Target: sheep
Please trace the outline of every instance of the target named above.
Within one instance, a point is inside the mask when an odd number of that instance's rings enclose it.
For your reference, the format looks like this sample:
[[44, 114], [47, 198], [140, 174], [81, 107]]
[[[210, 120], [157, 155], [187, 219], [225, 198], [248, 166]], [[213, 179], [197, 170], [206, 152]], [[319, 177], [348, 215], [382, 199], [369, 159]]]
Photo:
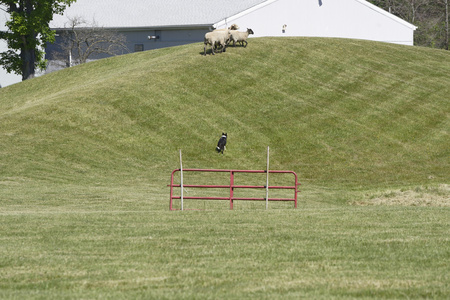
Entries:
[[235, 47], [236, 42], [241, 42], [241, 44], [242, 46], [245, 41], [245, 47], [247, 46], [248, 42], [246, 41], [249, 35], [255, 33], [251, 30], [253, 29], [247, 29], [247, 31], [245, 32], [240, 32], [236, 30], [231, 30], [230, 33], [231, 34], [230, 38], [230, 42], [233, 41], [233, 46]]
[[[239, 26], [237, 24], [233, 24], [229, 27], [228, 28], [228, 30], [237, 30], [239, 29]], [[223, 29], [216, 29], [212, 32], [217, 31], [223, 31], [227, 30], [226, 28], [221, 28]], [[230, 41], [230, 36], [229, 36], [226, 43], [228, 45]], [[219, 45], [216, 44], [215, 47], [215, 49], [218, 49]]]
[[225, 43], [221, 43], [221, 38], [218, 39], [220, 40], [216, 40], [213, 44], [209, 41], [211, 39], [211, 35], [205, 36], [209, 33], [205, 34], [204, 54], [205, 56], [206, 54], [206, 45], [211, 43], [212, 51], [213, 56], [215, 54], [214, 49], [219, 49], [217, 48], [222, 47], [222, 51], [220, 52], [225, 52], [226, 50], [226, 45], [229, 43], [230, 39], [230, 30], [236, 30], [240, 27], [236, 24], [232, 24], [229, 28], [217, 29], [216, 29], [212, 32], [227, 32], [227, 36], [225, 40]]
[[226, 51], [226, 44], [230, 36], [230, 32], [229, 28], [224, 30], [218, 30], [211, 32], [209, 32], [205, 34], [204, 45], [204, 54], [206, 57], [206, 45], [209, 44], [211, 45], [212, 54], [214, 55], [214, 49], [216, 44], [220, 44], [222, 47], [221, 53]]
[[[239, 28], [240, 27], [236, 24], [233, 24], [229, 27], [227, 28], [230, 30], [238, 30]], [[228, 29], [226, 28], [221, 28], [219, 29], [214, 29], [213, 32], [216, 31], [223, 31]], [[230, 42], [230, 36], [228, 36], [227, 43], [226, 42], [227, 46]], [[216, 50], [221, 46], [216, 44], [214, 47], [215, 50], [216, 48]]]
[[239, 26], [236, 24], [232, 24], [230, 27], [226, 28], [215, 29], [212, 31], [224, 31], [228, 29], [229, 30], [235, 30], [239, 29]]
[[228, 29], [229, 30], [238, 30], [239, 28], [240, 27], [236, 24], [232, 24], [230, 27], [226, 28], [222, 28], [213, 30], [214, 31], [223, 31]]

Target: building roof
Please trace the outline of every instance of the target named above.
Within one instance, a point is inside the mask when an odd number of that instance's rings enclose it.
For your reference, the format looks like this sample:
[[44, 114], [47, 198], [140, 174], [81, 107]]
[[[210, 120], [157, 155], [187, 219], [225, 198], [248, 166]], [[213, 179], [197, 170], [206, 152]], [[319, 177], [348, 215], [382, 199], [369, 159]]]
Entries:
[[[126, 0], [78, 0], [65, 10], [64, 15], [55, 15], [50, 27], [55, 29], [68, 27], [69, 18], [80, 17], [90, 23], [95, 22], [97, 26], [108, 28], [152, 28], [183, 27], [217, 27], [232, 24], [233, 20], [280, 0]], [[364, 0], [353, 0], [382, 15], [413, 30], [417, 27], [390, 13]], [[319, 7], [322, 5], [322, 0], [318, 0]], [[298, 1], [317, 1], [317, 0], [294, 0]]]
[[267, 1], [268, 0], [221, 0], [217, 1], [211, 0], [129, 0], [125, 1], [121, 0], [78, 0], [65, 10], [64, 15], [56, 15], [50, 25], [54, 29], [67, 27], [68, 22], [68, 18], [81, 17], [88, 22], [95, 21], [98, 26], [109, 28], [123, 28], [189, 26], [209, 26]]

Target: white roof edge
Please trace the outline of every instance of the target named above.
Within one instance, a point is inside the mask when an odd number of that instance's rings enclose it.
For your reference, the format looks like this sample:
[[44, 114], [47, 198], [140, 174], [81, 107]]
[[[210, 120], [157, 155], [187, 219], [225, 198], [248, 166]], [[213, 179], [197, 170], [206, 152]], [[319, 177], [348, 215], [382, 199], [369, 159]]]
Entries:
[[226, 18], [212, 25], [215, 29], [216, 28], [220, 26], [225, 25], [229, 22], [233, 22], [236, 19], [243, 16], [248, 14], [259, 9], [279, 0], [268, 0], [264, 2], [263, 2], [252, 7], [234, 15]]
[[416, 30], [418, 27], [402, 19], [371, 3], [365, 0], [353, 0], [360, 3], [381, 14], [386, 16], [403, 25], [414, 30]]
[[[411, 29], [416, 30], [418, 27], [400, 18], [369, 2], [365, 0], [354, 0], [381, 14]], [[254, 6], [235, 15], [226, 18], [212, 25], [215, 28], [225, 25], [229, 22], [231, 22], [236, 19], [261, 8], [280, 0], [268, 0], [264, 2]]]

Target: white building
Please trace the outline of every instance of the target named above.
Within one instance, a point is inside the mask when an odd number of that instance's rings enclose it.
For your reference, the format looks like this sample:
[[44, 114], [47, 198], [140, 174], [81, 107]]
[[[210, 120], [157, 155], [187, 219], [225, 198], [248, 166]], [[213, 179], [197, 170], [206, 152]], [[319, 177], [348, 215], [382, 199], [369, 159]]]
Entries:
[[221, 28], [231, 23], [236, 23], [242, 28], [252, 28], [256, 36], [295, 36], [318, 37], [330, 37], [360, 39], [392, 43], [408, 45], [413, 45], [415, 26], [364, 0], [266, 0], [255, 6], [213, 24], [217, 28]]
[[[230, 0], [224, 1], [202, 0], [129, 0], [125, 2], [120, 0], [79, 0], [66, 10], [64, 16], [56, 16], [50, 26], [56, 29], [63, 28], [69, 17], [81, 16], [88, 21], [96, 20], [100, 27], [115, 28], [121, 31], [164, 31], [168, 33], [175, 30], [184, 33], [174, 36], [160, 37], [159, 42], [180, 40], [191, 41], [189, 33], [194, 30], [208, 30], [212, 28], [219, 28], [236, 23], [243, 29], [252, 28], [255, 33], [254, 37], [273, 36], [289, 36], [332, 37], [362, 39], [409, 45], [413, 45], [413, 34], [416, 27], [405, 21], [364, 0]], [[202, 41], [203, 36], [196, 41]]]
[[[0, 67], [0, 86], [3, 87], [22, 81], [22, 77], [18, 75], [6, 73], [8, 72], [1, 66]], [[0, 31], [4, 31], [7, 29], [5, 25], [6, 21], [8, 20], [9, 16], [7, 13], [2, 10], [0, 10]], [[7, 45], [7, 44], [4, 40], [0, 40], [0, 52], [4, 52], [8, 50]]]
[[[250, 27], [255, 33], [250, 37], [283, 36], [316, 37], [331, 37], [360, 39], [408, 45], [412, 45], [415, 26], [363, 0], [215, 0], [77, 0], [62, 15], [55, 15], [50, 27], [58, 32], [68, 27], [69, 18], [80, 17], [90, 23], [94, 21], [100, 26], [126, 35], [128, 48], [131, 52], [148, 50], [204, 41], [204, 33], [215, 28], [223, 28], [235, 23], [244, 31]], [[47, 57], [51, 59], [54, 52], [59, 50], [55, 43], [46, 47]]]

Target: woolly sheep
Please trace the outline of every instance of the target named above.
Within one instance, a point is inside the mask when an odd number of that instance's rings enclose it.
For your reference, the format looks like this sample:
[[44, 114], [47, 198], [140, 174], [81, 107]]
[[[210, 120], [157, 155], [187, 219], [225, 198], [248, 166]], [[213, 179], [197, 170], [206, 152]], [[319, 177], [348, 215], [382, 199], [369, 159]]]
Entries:
[[243, 47], [246, 47], [248, 43], [247, 40], [247, 39], [250, 34], [254, 34], [253, 30], [248, 28], [246, 32], [240, 32], [236, 30], [231, 30], [230, 33], [230, 42], [233, 41], [233, 45], [235, 48], [236, 42], [241, 42], [242, 46], [245, 41], [245, 46]]
[[[232, 24], [230, 27], [228, 27], [228, 30], [238, 30], [239, 28], [240, 27], [236, 24]], [[223, 28], [219, 29], [215, 29], [214, 31], [222, 31], [227, 30], [227, 28]]]
[[[239, 28], [240, 27], [236, 24], [232, 24], [229, 28], [228, 26], [228, 30], [238, 30]], [[223, 31], [227, 30], [227, 28], [223, 28], [221, 29], [217, 29], [213, 30], [213, 32], [218, 31]], [[230, 41], [230, 36], [229, 36], [226, 43], [228, 45]], [[216, 43], [215, 48], [216, 50], [219, 47]]]
[[228, 29], [224, 30], [216, 30], [212, 32], [209, 32], [205, 34], [204, 45], [204, 54], [206, 57], [206, 45], [209, 44], [211, 45], [212, 54], [214, 55], [214, 49], [216, 44], [218, 44], [222, 46], [222, 48], [221, 52], [225, 52], [226, 50], [226, 44], [230, 36], [230, 31], [231, 30]]
[[[233, 24], [229, 27], [228, 28], [228, 30], [238, 30], [239, 28], [240, 27], [236, 24]], [[227, 28], [221, 28], [219, 29], [214, 29], [213, 32], [216, 31], [223, 31], [227, 30]], [[228, 35], [227, 46], [230, 41], [230, 37]], [[214, 48], [215, 49], [219, 48], [218, 47], [217, 44]]]

